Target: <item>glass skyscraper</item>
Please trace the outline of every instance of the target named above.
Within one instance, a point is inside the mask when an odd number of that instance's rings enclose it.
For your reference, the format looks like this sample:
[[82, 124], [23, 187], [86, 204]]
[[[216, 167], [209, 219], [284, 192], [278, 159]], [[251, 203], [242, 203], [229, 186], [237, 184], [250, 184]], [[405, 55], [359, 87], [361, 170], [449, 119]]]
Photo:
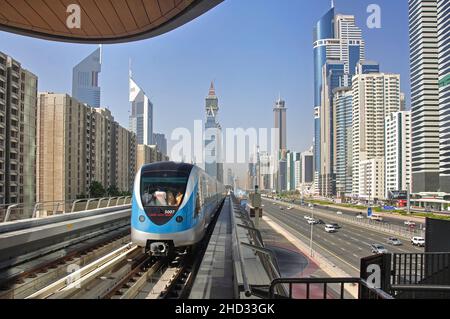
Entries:
[[130, 91], [129, 100], [131, 103], [131, 114], [129, 118], [129, 122], [130, 130], [136, 134], [137, 140], [137, 144], [154, 145], [153, 136], [153, 105], [145, 93], [136, 83], [133, 79], [130, 73], [129, 83], [129, 87]]
[[100, 88], [98, 78], [98, 76], [101, 71], [101, 62], [102, 48], [100, 47], [92, 53], [77, 65], [73, 68], [72, 91], [72, 97], [73, 97], [80, 102], [85, 103], [93, 107], [100, 107]]
[[333, 126], [333, 89], [338, 87], [351, 85], [351, 78], [355, 73], [358, 62], [365, 59], [365, 46], [360, 29], [356, 26], [354, 16], [337, 14], [333, 5], [328, 12], [318, 21], [314, 29], [314, 104], [314, 158], [316, 187], [322, 195], [328, 196], [335, 194], [334, 175], [333, 169], [334, 165]]

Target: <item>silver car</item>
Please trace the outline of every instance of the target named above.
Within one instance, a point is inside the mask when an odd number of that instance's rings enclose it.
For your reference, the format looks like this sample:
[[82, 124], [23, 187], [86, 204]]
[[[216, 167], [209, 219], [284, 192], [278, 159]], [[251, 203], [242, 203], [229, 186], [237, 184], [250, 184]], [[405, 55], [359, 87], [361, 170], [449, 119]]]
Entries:
[[387, 239], [387, 243], [394, 246], [398, 246], [402, 245], [402, 243], [398, 238], [394, 237], [390, 237]]
[[379, 244], [372, 244], [371, 247], [371, 252], [375, 254], [381, 254], [386, 253], [388, 252], [386, 248], [383, 245]]

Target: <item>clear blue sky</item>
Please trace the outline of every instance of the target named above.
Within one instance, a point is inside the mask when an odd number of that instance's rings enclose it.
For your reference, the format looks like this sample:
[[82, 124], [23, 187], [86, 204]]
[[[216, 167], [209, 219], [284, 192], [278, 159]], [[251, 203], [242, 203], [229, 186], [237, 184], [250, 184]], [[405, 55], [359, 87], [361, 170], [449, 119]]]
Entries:
[[[150, 97], [155, 107], [155, 130], [168, 134], [176, 127], [192, 128], [194, 119], [204, 119], [204, 99], [208, 92], [210, 81], [215, 80], [220, 106], [219, 115], [222, 127], [269, 127], [273, 125], [272, 106], [280, 91], [288, 109], [288, 148], [301, 152], [312, 144], [313, 128], [313, 69], [312, 32], [314, 24], [330, 8], [330, 0], [227, 0], [206, 14], [174, 31], [156, 38], [126, 44], [104, 45], [104, 62], [100, 80], [102, 91], [102, 105], [109, 107], [118, 121], [128, 128], [128, 59], [133, 59], [134, 77]], [[382, 71], [401, 74], [402, 88], [409, 100], [408, 8], [406, 0], [335, 0], [337, 12], [355, 15], [366, 42], [366, 58], [380, 62]], [[71, 92], [71, 68], [93, 50], [96, 46], [51, 42], [0, 32], [0, 50], [22, 62], [23, 66], [39, 76], [39, 91]], [[373, 2], [382, 8], [382, 29], [368, 29], [366, 25], [366, 7]]]

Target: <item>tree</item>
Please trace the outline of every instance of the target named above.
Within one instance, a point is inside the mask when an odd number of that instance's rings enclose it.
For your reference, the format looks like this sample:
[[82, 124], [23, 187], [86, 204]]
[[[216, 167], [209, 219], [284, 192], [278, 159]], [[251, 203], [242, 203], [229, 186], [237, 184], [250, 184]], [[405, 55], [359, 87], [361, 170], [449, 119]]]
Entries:
[[111, 197], [119, 196], [120, 195], [120, 191], [118, 189], [116, 185], [112, 185], [108, 187], [107, 191], [107, 195]]
[[103, 186], [100, 182], [96, 181], [93, 181], [90, 186], [89, 189], [89, 196], [92, 198], [96, 198], [103, 197], [106, 193], [106, 192]]

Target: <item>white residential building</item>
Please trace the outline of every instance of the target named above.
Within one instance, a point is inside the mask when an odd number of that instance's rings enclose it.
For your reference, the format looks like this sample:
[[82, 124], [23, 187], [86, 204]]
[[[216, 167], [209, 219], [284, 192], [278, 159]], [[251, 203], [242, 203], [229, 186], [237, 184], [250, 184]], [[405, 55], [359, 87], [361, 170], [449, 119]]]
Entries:
[[386, 148], [385, 159], [385, 172], [386, 194], [386, 198], [389, 198], [389, 191], [395, 191], [406, 190], [410, 188], [411, 178], [411, 111], [401, 111], [389, 114], [386, 118], [385, 125], [385, 130], [386, 134], [385, 141]]
[[[368, 74], [359, 74], [353, 77], [352, 84], [352, 93], [353, 97], [352, 106], [352, 122], [353, 126], [352, 139], [353, 181], [352, 190], [354, 195], [361, 196], [367, 195], [365, 189], [363, 178], [365, 173], [361, 171], [362, 166], [360, 164], [365, 161], [374, 159], [381, 160], [376, 165], [384, 165], [385, 149], [385, 119], [390, 113], [399, 111], [401, 103], [400, 80], [400, 75], [396, 74], [374, 73]], [[385, 193], [384, 188], [384, 182], [372, 184], [381, 189], [372, 190], [372, 194], [382, 194], [380, 198], [384, 198]], [[381, 172], [384, 172], [384, 168], [379, 168]]]

